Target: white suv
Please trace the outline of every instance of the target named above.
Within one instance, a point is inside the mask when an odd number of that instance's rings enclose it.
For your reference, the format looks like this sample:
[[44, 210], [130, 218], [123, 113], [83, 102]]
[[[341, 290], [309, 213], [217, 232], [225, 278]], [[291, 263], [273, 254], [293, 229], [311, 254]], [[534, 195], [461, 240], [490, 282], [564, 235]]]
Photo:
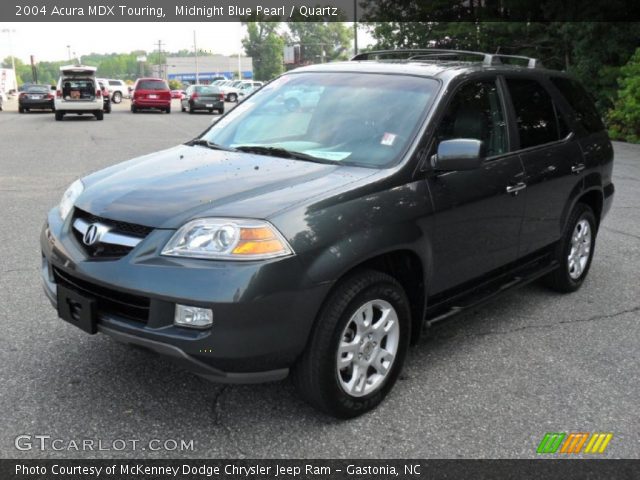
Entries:
[[57, 84], [56, 97], [54, 102], [55, 106], [55, 119], [59, 121], [63, 120], [64, 115], [73, 113], [78, 114], [93, 114], [97, 120], [103, 120], [103, 102], [102, 93], [95, 75], [97, 67], [74, 65], [60, 67], [61, 74]]
[[113, 103], [117, 104], [121, 102], [123, 98], [129, 98], [129, 92], [128, 85], [123, 80], [113, 79], [98, 79], [106, 85], [111, 95], [111, 99]]

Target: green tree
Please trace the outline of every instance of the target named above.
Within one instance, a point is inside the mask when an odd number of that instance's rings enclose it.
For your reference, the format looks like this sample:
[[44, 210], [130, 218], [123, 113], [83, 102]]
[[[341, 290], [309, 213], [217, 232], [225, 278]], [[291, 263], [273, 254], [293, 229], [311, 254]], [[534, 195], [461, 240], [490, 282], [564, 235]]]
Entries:
[[339, 22], [311, 22], [295, 21], [288, 23], [290, 34], [289, 43], [294, 44], [299, 44], [301, 49], [301, 59], [302, 63], [316, 63], [347, 59], [351, 50], [351, 43], [353, 39], [353, 31], [343, 23]]
[[619, 89], [615, 103], [614, 108], [608, 112], [607, 118], [609, 125], [609, 132], [612, 138], [631, 142], [640, 143], [640, 48], [638, 48], [627, 64], [620, 68], [620, 78], [618, 79]]
[[247, 55], [252, 57], [254, 77], [260, 80], [270, 80], [283, 72], [284, 52], [284, 41], [277, 32], [280, 23], [276, 22], [247, 22], [247, 35], [242, 41], [243, 47]]

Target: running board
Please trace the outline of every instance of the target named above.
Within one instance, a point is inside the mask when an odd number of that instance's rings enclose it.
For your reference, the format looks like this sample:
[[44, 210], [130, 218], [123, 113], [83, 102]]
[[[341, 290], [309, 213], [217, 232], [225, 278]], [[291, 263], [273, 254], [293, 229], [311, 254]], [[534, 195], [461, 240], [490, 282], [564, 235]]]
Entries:
[[478, 285], [473, 288], [443, 300], [427, 308], [427, 312], [424, 327], [430, 327], [459, 313], [481, 305], [510, 290], [524, 286], [555, 270], [558, 266], [557, 261], [549, 261], [547, 256], [532, 261], [510, 272], [501, 275]]

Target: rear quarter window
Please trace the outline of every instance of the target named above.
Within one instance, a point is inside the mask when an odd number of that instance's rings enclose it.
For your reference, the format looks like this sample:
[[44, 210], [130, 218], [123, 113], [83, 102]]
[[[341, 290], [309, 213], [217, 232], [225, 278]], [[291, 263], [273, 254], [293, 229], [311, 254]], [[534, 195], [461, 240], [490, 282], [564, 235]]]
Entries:
[[601, 131], [605, 128], [598, 112], [593, 102], [584, 88], [578, 81], [572, 79], [560, 77], [552, 77], [550, 80], [568, 102], [574, 111], [576, 121], [589, 133], [593, 133]]

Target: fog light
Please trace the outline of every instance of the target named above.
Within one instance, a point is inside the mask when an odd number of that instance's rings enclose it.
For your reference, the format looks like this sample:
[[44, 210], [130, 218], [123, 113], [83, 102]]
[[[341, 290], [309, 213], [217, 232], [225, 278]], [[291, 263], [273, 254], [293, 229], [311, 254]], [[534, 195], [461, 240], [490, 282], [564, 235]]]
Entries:
[[176, 304], [175, 310], [174, 323], [175, 325], [187, 327], [202, 328], [211, 327], [213, 320], [213, 314], [211, 309], [208, 309], [191, 306]]

